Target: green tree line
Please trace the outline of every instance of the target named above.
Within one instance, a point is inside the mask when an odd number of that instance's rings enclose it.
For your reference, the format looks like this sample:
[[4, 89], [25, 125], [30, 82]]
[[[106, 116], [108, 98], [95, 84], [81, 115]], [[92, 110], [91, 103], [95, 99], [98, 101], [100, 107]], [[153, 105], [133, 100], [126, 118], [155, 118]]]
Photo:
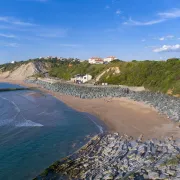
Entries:
[[169, 59], [166, 61], [136, 61], [125, 63], [125, 62], [120, 64], [122, 65], [119, 66], [121, 73], [117, 75], [115, 75], [111, 72], [106, 73], [101, 77], [100, 82], [105, 82], [111, 84], [118, 84], [132, 86], [143, 86], [149, 90], [158, 91], [166, 93], [168, 90], [172, 90], [173, 94], [180, 94], [180, 60], [178, 59]]

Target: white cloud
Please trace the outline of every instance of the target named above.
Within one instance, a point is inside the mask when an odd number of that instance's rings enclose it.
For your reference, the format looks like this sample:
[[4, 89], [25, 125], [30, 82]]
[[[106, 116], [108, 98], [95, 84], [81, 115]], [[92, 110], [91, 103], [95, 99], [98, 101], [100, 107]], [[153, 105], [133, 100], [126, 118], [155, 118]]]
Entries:
[[8, 17], [0, 17], [0, 21], [7, 22], [8, 22]]
[[143, 42], [144, 42], [147, 40], [145, 39], [140, 40]]
[[152, 25], [164, 22], [170, 19], [179, 18], [180, 18], [180, 9], [172, 9], [172, 10], [165, 12], [161, 12], [157, 14], [157, 19], [148, 21], [143, 21], [145, 22], [140, 21], [136, 21], [131, 19], [131, 18], [127, 21], [122, 24], [128, 25], [141, 26], [145, 26]]
[[166, 38], [162, 37], [158, 39], [161, 41], [164, 41], [165, 39]]
[[36, 25], [28, 22], [18, 21], [13, 21], [15, 22], [11, 22], [16, 25], [28, 26], [32, 26]]
[[17, 19], [13, 17], [7, 17], [1, 16], [0, 19], [1, 22], [10, 23], [11, 24], [25, 26], [33, 26], [36, 25], [28, 22], [26, 22], [22, 21]]
[[110, 9], [110, 6], [107, 5], [105, 8], [106, 9]]
[[[66, 28], [58, 28], [54, 27], [44, 26], [37, 25], [35, 29], [34, 26], [22, 26], [6, 25], [0, 25], [0, 29], [7, 30], [5, 29], [22, 32], [27, 32], [31, 34], [29, 36], [28, 34], [28, 39], [32, 39], [30, 37], [33, 39], [37, 39], [37, 37], [47, 38], [55, 38], [66, 37], [68, 32], [68, 29]], [[1, 34], [0, 32], [0, 36], [11, 36], [8, 38], [13, 38], [19, 39], [19, 37], [14, 37], [14, 35], [8, 35], [4, 33], [5, 34]], [[27, 38], [20, 35], [21, 38]]]
[[[170, 39], [173, 39], [175, 37], [173, 35], [168, 35], [168, 36], [157, 38], [161, 41], [168, 40]], [[155, 39], [156, 39], [156, 38], [155, 37]]]
[[171, 39], [174, 38], [174, 35], [169, 35], [165, 37]]
[[7, 43], [9, 44], [5, 44], [5, 46], [10, 47], [16, 47], [20, 46], [16, 43]]
[[150, 21], [140, 22], [142, 21], [135, 21], [130, 18], [128, 18], [130, 19], [122, 24], [128, 25], [139, 26], [147, 26], [160, 23], [166, 20], [163, 19], [159, 19]]
[[11, 38], [18, 38], [14, 35], [10, 34], [4, 34], [0, 33], [0, 37]]
[[163, 45], [162, 47], [154, 49], [153, 51], [156, 52], [180, 52], [180, 44], [175, 44], [177, 45]]
[[117, 10], [116, 13], [118, 15], [120, 15], [122, 12], [119, 10]]
[[166, 19], [173, 18], [179, 18], [180, 16], [180, 9], [172, 9], [172, 10], [165, 12], [158, 13], [159, 16]]

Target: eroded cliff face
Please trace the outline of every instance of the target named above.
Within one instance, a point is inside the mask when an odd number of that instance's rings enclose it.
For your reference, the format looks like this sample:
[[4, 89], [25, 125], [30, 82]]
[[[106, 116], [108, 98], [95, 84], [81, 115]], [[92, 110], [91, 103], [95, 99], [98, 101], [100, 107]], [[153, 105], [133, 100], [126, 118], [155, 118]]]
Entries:
[[0, 72], [0, 78], [4, 78], [14, 80], [25, 80], [27, 78], [39, 73], [43, 73], [47, 72], [47, 68], [45, 64], [40, 62], [28, 62], [30, 63], [20, 65], [20, 66], [16, 68], [11, 71]]
[[97, 76], [95, 80], [97, 81], [95, 82], [99, 81], [102, 76], [106, 73], [110, 71], [112, 71], [114, 75], [115, 74], [120, 74], [120, 70], [119, 67], [112, 67], [104, 71]]

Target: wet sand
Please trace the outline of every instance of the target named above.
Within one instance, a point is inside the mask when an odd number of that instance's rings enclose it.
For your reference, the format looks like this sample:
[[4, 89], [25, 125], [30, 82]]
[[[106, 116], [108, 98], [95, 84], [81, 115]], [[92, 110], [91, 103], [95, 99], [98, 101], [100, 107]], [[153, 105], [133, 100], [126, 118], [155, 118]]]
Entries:
[[69, 106], [79, 111], [91, 113], [106, 123], [110, 131], [118, 132], [121, 134], [126, 134], [134, 137], [138, 137], [143, 133], [144, 140], [154, 138], [158, 138], [160, 139], [168, 136], [172, 136], [172, 135], [176, 138], [180, 138], [180, 130], [178, 127], [179, 124], [174, 122], [169, 119], [164, 115], [160, 115], [154, 108], [141, 102], [136, 102], [127, 98], [111, 98], [89, 99], [82, 99], [75, 97], [61, 94], [57, 92], [52, 92], [43, 88], [38, 85], [34, 84], [27, 84], [22, 81], [16, 81], [4, 79], [0, 79], [0, 82], [7, 82], [11, 83], [18, 84], [29, 87], [35, 87], [46, 93], [50, 94], [54, 96]]

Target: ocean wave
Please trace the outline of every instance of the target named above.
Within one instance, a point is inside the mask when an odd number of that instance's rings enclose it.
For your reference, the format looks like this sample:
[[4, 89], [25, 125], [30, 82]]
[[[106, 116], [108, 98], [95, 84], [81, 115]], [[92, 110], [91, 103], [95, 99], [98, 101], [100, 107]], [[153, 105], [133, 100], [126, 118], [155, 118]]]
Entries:
[[41, 112], [38, 114], [36, 115], [40, 116], [39, 115], [52, 116], [56, 114], [57, 113], [59, 112], [57, 110], [53, 110], [55, 111], [49, 112], [45, 111]]
[[93, 120], [92, 120], [97, 127], [99, 128], [101, 134], [102, 133], [104, 132], [103, 127], [99, 125]]
[[5, 126], [13, 122], [14, 119], [3, 119], [5, 120], [0, 120], [0, 127], [3, 126]]
[[[6, 119], [2, 119], [2, 121], [0, 118], [0, 126], [8, 126], [23, 127], [42, 127], [43, 125], [39, 123], [36, 123], [30, 120], [27, 120], [21, 113], [21, 111], [17, 104], [13, 101], [11, 101], [8, 99], [4, 97], [0, 96], [0, 98], [6, 101], [10, 104], [12, 104], [16, 112], [16, 114], [11, 118]], [[19, 123], [16, 119], [19, 115], [21, 119], [20, 121], [19, 119]], [[6, 114], [9, 112], [2, 112], [1, 116], [2, 114]]]
[[14, 101], [10, 101], [10, 100], [4, 97], [0, 96], [0, 98], [6, 101], [7, 101], [14, 106], [16, 111], [19, 112], [20, 112], [20, 109], [19, 108]]
[[39, 123], [36, 123], [30, 120], [26, 120], [26, 121], [18, 123], [15, 124], [16, 127], [42, 127], [43, 125]]
[[89, 114], [85, 113], [83, 114], [87, 114], [86, 115], [98, 128], [100, 132], [101, 133], [105, 132], [104, 131], [103, 127], [98, 124], [97, 123], [92, 117], [91, 119], [91, 116]]

